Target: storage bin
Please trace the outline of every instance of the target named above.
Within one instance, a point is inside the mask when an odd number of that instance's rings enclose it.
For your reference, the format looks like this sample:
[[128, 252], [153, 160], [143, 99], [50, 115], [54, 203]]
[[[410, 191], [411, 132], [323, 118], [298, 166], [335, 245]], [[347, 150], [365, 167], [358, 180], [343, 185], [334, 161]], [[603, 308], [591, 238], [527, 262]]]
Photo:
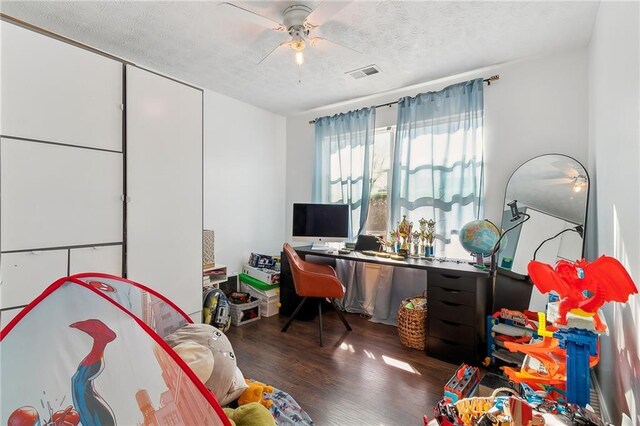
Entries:
[[426, 317], [427, 313], [426, 304], [426, 295], [403, 299], [398, 309], [397, 318], [397, 328], [401, 344], [407, 347], [417, 349], [424, 350], [426, 346]]
[[256, 280], [249, 276], [244, 274], [240, 274], [241, 287], [241, 291], [246, 292], [260, 300], [261, 316], [268, 317], [279, 313], [280, 301], [280, 290], [278, 285], [268, 285]]
[[238, 304], [236, 304], [229, 302], [231, 321], [232, 325], [238, 326], [254, 322], [260, 319], [260, 300], [254, 297], [250, 297], [250, 302]]

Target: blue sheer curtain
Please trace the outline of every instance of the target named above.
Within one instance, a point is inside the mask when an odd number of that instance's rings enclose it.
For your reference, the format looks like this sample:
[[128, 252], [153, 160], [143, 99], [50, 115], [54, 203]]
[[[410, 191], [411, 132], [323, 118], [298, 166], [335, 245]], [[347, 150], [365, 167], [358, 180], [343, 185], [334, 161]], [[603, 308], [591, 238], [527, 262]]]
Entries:
[[314, 203], [325, 203], [348, 204], [351, 208], [349, 232], [349, 239], [353, 240], [363, 229], [368, 214], [369, 198], [371, 179], [371, 161], [375, 121], [375, 108], [371, 107], [332, 116], [322, 117], [315, 120], [315, 164], [312, 197]]
[[397, 125], [392, 170], [392, 186], [390, 192], [390, 227], [395, 228], [405, 214], [416, 230], [420, 218], [436, 220], [436, 255], [445, 255], [445, 245], [457, 241], [457, 233], [464, 224], [480, 217], [483, 180], [483, 79], [477, 79], [449, 86], [439, 92], [430, 92], [400, 99], [398, 105]]

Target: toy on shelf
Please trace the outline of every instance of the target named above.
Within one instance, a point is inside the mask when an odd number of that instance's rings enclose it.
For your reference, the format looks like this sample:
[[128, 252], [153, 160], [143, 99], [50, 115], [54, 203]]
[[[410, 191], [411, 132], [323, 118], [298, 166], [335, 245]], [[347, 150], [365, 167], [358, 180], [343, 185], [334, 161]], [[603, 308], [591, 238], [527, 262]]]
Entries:
[[561, 393], [566, 389], [566, 402], [577, 404], [584, 407], [589, 401], [590, 394], [589, 371], [599, 360], [598, 334], [607, 333], [607, 328], [598, 311], [604, 303], [612, 301], [626, 302], [631, 294], [637, 293], [637, 289], [631, 278], [623, 266], [615, 258], [603, 256], [592, 262], [581, 260], [570, 262], [562, 260], [557, 263], [555, 268], [541, 262], [531, 261], [528, 266], [528, 272], [535, 286], [543, 293], [556, 292], [561, 300], [548, 303], [548, 318], [553, 325], [552, 329], [547, 330], [547, 318], [543, 312], [539, 314], [538, 329], [530, 344], [506, 341], [505, 345], [509, 351], [526, 353], [525, 361], [519, 372], [505, 366], [504, 371], [510, 379], [517, 383], [524, 383], [534, 388], [547, 390], [552, 387]]
[[510, 352], [506, 346], [506, 342], [523, 343], [528, 343], [534, 334], [537, 327], [537, 323], [533, 319], [532, 313], [524, 313], [503, 308], [487, 318], [487, 357], [483, 363], [485, 367], [500, 367], [504, 365], [508, 365], [520, 367], [524, 359], [524, 355]]
[[627, 301], [629, 296], [637, 293], [637, 289], [630, 276], [620, 262], [614, 258], [606, 256], [602, 256], [591, 263], [583, 259], [575, 262], [561, 261], [557, 262], [555, 269], [547, 264], [536, 261], [531, 261], [528, 266], [528, 273], [537, 288], [544, 293], [555, 291], [560, 297], [558, 309], [558, 317], [555, 321], [557, 325], [568, 326], [567, 317], [568, 313], [585, 318], [592, 318], [594, 327], [597, 332], [606, 332], [606, 326], [602, 321], [597, 313], [604, 303], [613, 301], [623, 303]]
[[473, 367], [466, 364], [462, 364], [453, 376], [444, 387], [444, 400], [455, 404], [458, 400], [472, 396], [476, 389], [480, 381], [479, 370], [477, 367]]

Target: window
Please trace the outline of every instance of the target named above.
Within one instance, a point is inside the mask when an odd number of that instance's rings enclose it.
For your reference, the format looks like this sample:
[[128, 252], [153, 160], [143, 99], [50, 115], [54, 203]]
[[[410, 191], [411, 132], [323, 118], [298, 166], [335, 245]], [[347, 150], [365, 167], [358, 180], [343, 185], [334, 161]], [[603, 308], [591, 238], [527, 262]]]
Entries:
[[389, 218], [389, 208], [387, 197], [391, 179], [391, 159], [395, 135], [395, 126], [387, 127], [375, 129], [374, 137], [372, 161], [371, 182], [371, 192], [369, 202], [369, 210], [364, 230], [364, 234], [385, 236], [387, 233]]

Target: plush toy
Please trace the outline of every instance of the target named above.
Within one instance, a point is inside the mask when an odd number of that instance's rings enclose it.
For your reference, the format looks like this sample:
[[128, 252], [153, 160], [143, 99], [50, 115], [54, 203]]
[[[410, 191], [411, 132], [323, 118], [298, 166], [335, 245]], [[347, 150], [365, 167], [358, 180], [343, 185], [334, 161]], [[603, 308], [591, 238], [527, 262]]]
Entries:
[[275, 421], [269, 410], [259, 403], [257, 402], [253, 402], [245, 405], [242, 405], [235, 409], [228, 408], [224, 408], [224, 411], [233, 426], [272, 426], [276, 425]]
[[189, 324], [165, 337], [165, 340], [186, 363], [207, 388], [213, 392], [222, 406], [226, 405], [238, 398], [247, 387], [241, 372], [237, 367], [235, 355], [231, 344], [226, 336], [221, 331], [214, 327], [206, 324]]
[[242, 406], [243, 405], [254, 402], [258, 402], [268, 409], [272, 405], [272, 401], [268, 399], [266, 401], [263, 397], [263, 393], [271, 393], [275, 390], [273, 387], [257, 381], [252, 381], [245, 379], [247, 386], [248, 384], [248, 388], [243, 392], [238, 399], [238, 405]]

